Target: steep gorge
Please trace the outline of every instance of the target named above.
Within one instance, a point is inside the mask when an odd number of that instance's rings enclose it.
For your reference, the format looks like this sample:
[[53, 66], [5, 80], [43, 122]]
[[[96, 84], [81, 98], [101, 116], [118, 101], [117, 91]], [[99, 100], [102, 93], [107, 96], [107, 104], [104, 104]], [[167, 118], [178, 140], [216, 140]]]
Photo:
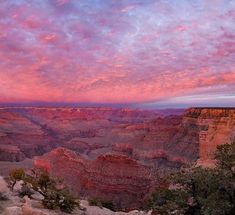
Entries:
[[218, 145], [230, 142], [235, 139], [235, 108], [190, 108], [180, 115], [170, 114], [162, 114], [157, 111], [143, 111], [123, 109], [95, 108], [12, 108], [0, 109], [0, 160], [17, 161], [34, 157], [34, 166], [46, 168], [52, 175], [63, 179], [73, 192], [80, 196], [105, 198], [113, 201], [117, 207], [130, 209], [139, 206], [148, 192], [161, 182], [161, 178], [185, 164], [197, 161], [199, 165], [213, 166], [213, 153]]
[[36, 155], [41, 155], [53, 149], [61, 146], [72, 150], [82, 154], [89, 158], [94, 159], [103, 154], [110, 153], [126, 155], [133, 159], [139, 160], [147, 164], [153, 164], [158, 167], [176, 166], [199, 159], [202, 161], [210, 160], [217, 145], [230, 142], [234, 139], [235, 127], [234, 108], [190, 108], [180, 115], [174, 115], [174, 111], [168, 113], [159, 111], [146, 111], [123, 109], [99, 108], [0, 108], [0, 160], [17, 161], [23, 160], [25, 157], [30, 158]]

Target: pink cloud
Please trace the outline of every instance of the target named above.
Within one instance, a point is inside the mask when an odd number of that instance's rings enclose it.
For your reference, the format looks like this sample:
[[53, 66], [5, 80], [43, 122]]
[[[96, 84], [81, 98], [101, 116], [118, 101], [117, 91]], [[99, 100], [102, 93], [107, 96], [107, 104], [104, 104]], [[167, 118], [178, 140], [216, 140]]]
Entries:
[[175, 3], [168, 1], [160, 1], [156, 2], [148, 1], [103, 1], [99, 0], [92, 2], [84, 0], [76, 1], [63, 0], [43, 1], [37, 4], [26, 0], [19, 2], [12, 0], [12, 2], [0, 2], [0, 101], [35, 101], [96, 102], [107, 102], [118, 103], [158, 101], [178, 96], [213, 93], [234, 94], [235, 76], [234, 60], [235, 56], [235, 24], [234, 3], [225, 4], [211, 3], [207, 2], [207, 7], [202, 3], [193, 3], [186, 1]]

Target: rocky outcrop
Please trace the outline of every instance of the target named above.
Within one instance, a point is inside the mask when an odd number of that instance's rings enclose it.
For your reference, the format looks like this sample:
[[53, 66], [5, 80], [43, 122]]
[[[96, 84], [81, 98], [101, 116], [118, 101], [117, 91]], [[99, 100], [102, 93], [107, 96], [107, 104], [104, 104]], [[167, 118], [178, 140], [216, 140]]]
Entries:
[[198, 135], [199, 163], [201, 164], [205, 163], [206, 164], [212, 162], [213, 155], [218, 145], [224, 144], [226, 143], [230, 143], [235, 140], [235, 108], [192, 108], [187, 110], [184, 117], [183, 122], [185, 124], [189, 123], [194, 125], [198, 128], [198, 132], [197, 137]]
[[114, 144], [112, 147], [112, 152], [114, 152], [118, 154], [120, 153], [121, 154], [129, 156], [127, 157], [132, 157], [133, 153], [133, 146], [131, 144], [123, 143], [124, 144], [120, 143], [118, 144]]
[[87, 160], [69, 150], [62, 148], [58, 148], [40, 157], [36, 157], [34, 160], [34, 165], [39, 168], [44, 168], [52, 175], [63, 179], [73, 192], [80, 196], [87, 197], [99, 197], [99, 198], [113, 201], [118, 208], [135, 208], [139, 206], [145, 196], [153, 185], [153, 181], [150, 168], [142, 165], [136, 161], [124, 156], [111, 154], [100, 156], [94, 160]]
[[[146, 123], [143, 127], [146, 132], [142, 140], [133, 146], [133, 155], [136, 159], [143, 160], [149, 160], [157, 165], [157, 167], [161, 167], [164, 169], [169, 168], [178, 168], [182, 164], [198, 160], [199, 163], [203, 165], [210, 165], [213, 161], [213, 155], [218, 145], [229, 143], [235, 140], [235, 108], [190, 108], [181, 116], [169, 116], [162, 118], [158, 118], [152, 121]], [[128, 128], [130, 130], [134, 130], [133, 126]], [[141, 128], [139, 125], [138, 130]]]
[[84, 213], [84, 215], [151, 215], [152, 213], [151, 211], [147, 212], [135, 210], [129, 212], [125, 212], [117, 211], [119, 212], [114, 212], [108, 209], [104, 208], [100, 208], [96, 206], [89, 206], [88, 202], [83, 200], [81, 202], [81, 206], [86, 209]]
[[142, 131], [143, 131], [142, 138], [138, 141], [133, 144], [133, 158], [144, 161], [150, 165], [153, 165], [157, 168], [166, 169], [169, 173], [169, 169], [173, 169], [178, 168], [183, 164], [191, 162], [197, 159], [198, 151], [198, 139], [197, 135], [198, 130], [195, 125], [187, 124], [187, 125], [182, 123], [183, 117], [181, 116], [168, 116], [163, 118], [158, 118], [144, 124]]
[[3, 215], [54, 215], [58, 214], [58, 213], [44, 209], [37, 209], [32, 207], [32, 203], [30, 199], [28, 197], [24, 197], [22, 206], [13, 206], [5, 208], [4, 212], [3, 210]]
[[[4, 179], [0, 175], [0, 194], [3, 194], [8, 198], [4, 200], [0, 200], [0, 214], [3, 215], [66, 215], [67, 213], [62, 212], [59, 210], [49, 210], [44, 208], [41, 201], [44, 198], [40, 194], [36, 192], [32, 195], [32, 200], [27, 197], [21, 198], [19, 197], [16, 188], [12, 193], [8, 187], [8, 185]], [[97, 206], [90, 206], [86, 200], [80, 200], [80, 207], [75, 209], [71, 214], [74, 215], [150, 215], [152, 211], [146, 212], [136, 210], [128, 212], [124, 212], [120, 211], [116, 212], [110, 210], [106, 208], [101, 208]], [[21, 188], [20, 183], [18, 183], [19, 189]]]
[[7, 145], [0, 145], [0, 160], [3, 161], [12, 161], [10, 162], [18, 161], [16, 162], [21, 161], [25, 159], [25, 156], [20, 150], [17, 146]]

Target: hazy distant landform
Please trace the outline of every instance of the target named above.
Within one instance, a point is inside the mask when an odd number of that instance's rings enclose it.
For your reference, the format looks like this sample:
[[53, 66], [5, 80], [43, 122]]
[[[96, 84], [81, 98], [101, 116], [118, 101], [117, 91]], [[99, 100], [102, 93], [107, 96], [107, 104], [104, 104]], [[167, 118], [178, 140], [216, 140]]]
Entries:
[[[19, 108], [0, 108], [0, 134], [1, 138], [0, 153], [0, 160], [9, 162], [1, 162], [2, 175], [7, 173], [7, 166], [11, 167], [15, 165], [29, 168], [33, 166], [46, 169], [52, 175], [63, 179], [75, 195], [84, 198], [91, 197], [110, 198], [117, 208], [138, 208], [142, 203], [144, 197], [152, 189], [162, 183], [160, 179], [171, 173], [176, 171], [183, 165], [197, 161], [200, 165], [213, 166], [213, 155], [218, 145], [232, 142], [235, 138], [235, 108], [193, 108], [185, 110], [178, 109], [158, 110], [117, 109], [109, 108], [50, 108], [23, 107]], [[9, 161], [21, 163], [12, 165]]]

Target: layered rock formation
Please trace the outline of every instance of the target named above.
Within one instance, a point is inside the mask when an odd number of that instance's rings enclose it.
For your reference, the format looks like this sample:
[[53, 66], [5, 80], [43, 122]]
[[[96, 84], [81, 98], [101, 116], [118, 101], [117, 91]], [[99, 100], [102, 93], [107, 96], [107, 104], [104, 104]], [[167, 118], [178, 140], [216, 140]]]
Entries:
[[3, 161], [20, 161], [25, 159], [25, 156], [20, 150], [17, 146], [7, 145], [0, 145], [0, 160]]
[[163, 168], [176, 166], [182, 164], [198, 160], [200, 164], [209, 164], [213, 162], [214, 153], [218, 145], [229, 143], [235, 140], [235, 108], [191, 108], [186, 110], [183, 116], [167, 116], [163, 118], [158, 118], [152, 121], [145, 123], [144, 126], [135, 128], [131, 127], [131, 130], [145, 129], [147, 131], [144, 135], [144, 139], [133, 147], [133, 156], [141, 160], [146, 159], [144, 160], [154, 159], [158, 167], [163, 164]]
[[52, 176], [62, 178], [74, 193], [81, 197], [97, 197], [106, 200], [110, 200], [119, 208], [135, 208], [139, 206], [145, 196], [153, 185], [153, 180], [150, 168], [143, 165], [125, 156], [108, 154], [100, 156], [94, 160], [87, 160], [78, 155], [74, 152], [63, 148], [58, 148], [43, 156], [34, 158], [34, 163], [35, 167], [46, 169]]
[[[0, 160], [16, 161], [20, 161], [26, 157], [32, 157], [32, 156], [45, 153], [47, 151], [52, 149], [52, 138], [44, 132], [41, 126], [33, 121], [22, 115], [17, 113], [16, 109], [8, 109], [2, 108], [4, 109], [0, 109], [0, 143], [2, 154], [0, 157]], [[3, 154], [6, 154], [2, 160]]]
[[[62, 177], [73, 192], [80, 196], [87, 196], [111, 199], [117, 207], [129, 208], [138, 206], [146, 193], [155, 185], [157, 179], [176, 170], [186, 163], [197, 161], [201, 165], [211, 165], [213, 161], [213, 154], [216, 149], [217, 145], [228, 143], [235, 139], [235, 108], [190, 108], [182, 115], [162, 115], [158, 112], [152, 111], [143, 111], [124, 109], [96, 108], [6, 108], [0, 110], [0, 160], [19, 161], [27, 157], [31, 157], [49, 152], [41, 157], [36, 157], [34, 161], [35, 166], [45, 168], [54, 176]], [[53, 148], [64, 147], [51, 151]]]
[[[122, 155], [126, 155], [133, 159], [140, 160], [146, 164], [165, 169], [167, 168], [174, 169], [185, 163], [197, 160], [199, 157], [201, 161], [210, 159], [217, 145], [229, 142], [234, 138], [234, 109], [218, 108], [193, 108], [186, 111], [184, 115], [178, 115], [182, 110], [176, 112], [172, 110], [160, 111], [147, 111], [124, 109], [98, 108], [35, 108], [4, 108], [0, 109], [0, 140], [1, 150], [0, 160], [18, 161], [26, 157], [30, 158], [36, 155], [40, 155], [53, 149], [61, 146], [75, 151], [84, 155], [88, 158], [95, 159], [99, 156], [110, 152]], [[9, 146], [14, 148], [14, 152], [5, 146]]]
[[198, 128], [198, 135], [197, 133], [198, 138], [199, 160], [198, 162], [203, 165], [203, 164], [208, 165], [213, 162], [213, 155], [218, 145], [224, 144], [226, 143], [230, 143], [235, 140], [235, 108], [195, 108], [191, 108], [186, 111], [183, 121], [184, 124], [188, 124], [188, 123], [196, 125]]
[[[113, 136], [112, 131], [114, 129], [122, 124], [127, 125], [135, 123], [141, 123], [160, 115], [159, 113], [154, 111], [143, 111], [124, 109], [98, 108], [46, 108], [26, 107], [24, 108], [0, 108], [0, 145], [11, 145], [19, 148], [19, 153], [23, 153], [25, 157], [31, 158], [35, 155], [40, 155], [53, 149], [59, 146], [63, 146], [74, 150], [77, 148], [79, 152], [84, 151], [87, 153], [94, 151], [94, 156], [101, 155], [103, 151], [99, 152], [101, 148], [111, 147], [112, 143], [119, 140], [119, 135]], [[23, 157], [16, 158], [13, 156], [8, 159], [9, 161], [23, 159]], [[80, 142], [84, 143], [82, 147], [80, 147]]]

